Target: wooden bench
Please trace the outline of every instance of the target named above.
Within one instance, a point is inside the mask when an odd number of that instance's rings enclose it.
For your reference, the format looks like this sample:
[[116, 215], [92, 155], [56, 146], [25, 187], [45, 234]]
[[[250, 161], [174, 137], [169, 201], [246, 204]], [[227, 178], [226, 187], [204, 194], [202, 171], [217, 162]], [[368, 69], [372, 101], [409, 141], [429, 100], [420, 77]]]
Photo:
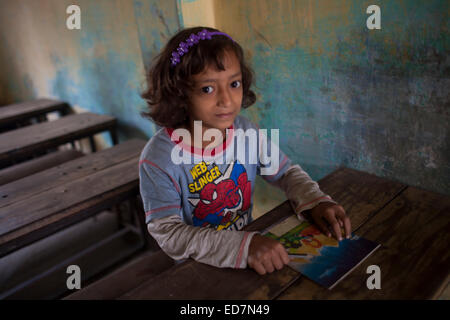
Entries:
[[115, 202], [114, 197], [125, 198], [131, 194], [135, 194], [138, 189], [138, 160], [146, 141], [136, 139], [132, 139], [113, 147], [73, 160], [2, 186], [0, 186], [0, 257], [27, 244], [42, 238], [64, 227], [84, 218], [82, 213], [87, 212], [87, 216], [97, 208], [101, 210], [112, 206], [109, 202]]
[[0, 107], [0, 132], [5, 130], [6, 128], [13, 129], [21, 125], [25, 121], [31, 118], [36, 118], [41, 121], [48, 113], [57, 112], [62, 116], [69, 114], [71, 110], [70, 106], [66, 102], [50, 99], [43, 98], [35, 100], [16, 103]]
[[101, 115], [90, 113], [81, 113], [66, 116], [54, 121], [40, 123], [7, 132], [0, 134], [0, 167], [4, 167], [29, 156], [36, 152], [56, 147], [63, 144], [77, 140], [82, 138], [91, 137], [95, 134], [105, 131], [109, 131], [114, 144], [117, 144], [116, 126], [117, 122], [115, 118], [107, 115]]
[[55, 166], [59, 165], [63, 163], [80, 157], [84, 155], [82, 152], [75, 150], [62, 150], [60, 151], [56, 151], [32, 160], [26, 161], [22, 163], [0, 170], [0, 186], [33, 174]]
[[[144, 224], [144, 213], [139, 211], [137, 196], [139, 192], [139, 175], [138, 166], [140, 154], [146, 142], [145, 140], [133, 139], [107, 149], [81, 157], [2, 186], [0, 186], [0, 257], [4, 256], [25, 246], [94, 215], [128, 201], [134, 216], [134, 223], [125, 225], [106, 242], [131, 231], [142, 239], [137, 245], [136, 249], [142, 248], [150, 242]], [[13, 293], [12, 291], [0, 295], [0, 297], [5, 297]], [[63, 282], [60, 289], [67, 289]], [[63, 262], [70, 264], [73, 259]]]
[[68, 300], [99, 300], [114, 299], [128, 292], [142, 283], [151, 279], [173, 266], [175, 264], [174, 260], [169, 257], [161, 250], [154, 252], [148, 251], [97, 281], [70, 295], [64, 298]]

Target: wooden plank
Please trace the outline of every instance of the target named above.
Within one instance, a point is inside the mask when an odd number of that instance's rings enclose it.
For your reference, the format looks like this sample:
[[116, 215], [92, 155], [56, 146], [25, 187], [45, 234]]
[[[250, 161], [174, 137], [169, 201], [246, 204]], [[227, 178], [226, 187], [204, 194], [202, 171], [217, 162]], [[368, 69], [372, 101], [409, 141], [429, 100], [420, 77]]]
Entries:
[[143, 283], [173, 266], [175, 261], [165, 254], [161, 249], [155, 252], [147, 252], [116, 270], [110, 274], [64, 298], [66, 300], [97, 300], [114, 299], [125, 294]]
[[371, 174], [361, 171], [349, 168], [342, 167], [318, 181], [322, 191], [329, 195], [336, 201], [343, 206], [350, 218], [352, 223], [352, 231], [356, 230], [394, 198], [404, 190], [407, 186], [402, 183], [390, 180]]
[[[411, 187], [410, 186], [361, 227], [357, 234], [383, 245], [331, 291], [320, 287], [311, 281], [303, 277], [281, 295], [279, 299], [436, 299], [449, 282], [450, 258], [450, 252], [448, 248], [450, 243], [450, 197]], [[376, 265], [380, 267], [381, 273], [381, 290], [367, 290], [366, 281], [369, 276], [366, 271], [369, 265]]]
[[82, 113], [65, 116], [54, 121], [45, 122], [10, 131], [0, 134], [0, 164], [9, 162], [12, 159], [18, 159], [32, 154], [33, 152], [58, 146], [65, 143], [107, 130], [113, 129], [116, 124], [116, 118], [106, 115], [101, 115], [90, 113]]
[[61, 113], [66, 113], [70, 110], [70, 106], [66, 102], [50, 99], [43, 98], [40, 99], [11, 104], [0, 108], [0, 126], [7, 125], [23, 119], [34, 117], [51, 112], [58, 111]]
[[49, 259], [43, 261], [33, 268], [22, 273], [19, 281], [31, 280], [32, 278], [40, 275], [41, 277], [30, 283], [23, 288], [18, 290], [11, 290], [21, 282], [10, 283], [12, 282], [4, 283], [8, 286], [3, 286], [0, 291], [0, 297], [8, 300], [37, 299], [41, 300], [58, 299], [74, 292], [74, 290], [68, 290], [66, 283], [68, 277], [67, 268], [70, 265], [76, 265], [80, 267], [81, 273], [81, 287], [83, 288], [100, 276], [105, 274], [110, 270], [112, 266], [125, 263], [126, 259], [140, 251], [142, 247], [142, 243], [136, 233], [126, 226], [118, 231], [93, 241], [82, 241], [84, 244], [76, 244], [66, 251], [62, 252], [58, 252]]
[[0, 185], [2, 185], [18, 180], [22, 178], [61, 164], [70, 160], [78, 158], [84, 155], [82, 152], [75, 150], [63, 150], [50, 153], [46, 155], [0, 170]]
[[31, 223], [14, 231], [4, 235], [0, 235], [0, 257], [14, 251], [63, 229], [75, 223], [79, 222], [126, 200], [136, 196], [139, 191], [139, 186], [134, 182], [129, 183], [108, 191], [101, 195], [76, 204], [61, 211]]
[[136, 139], [131, 139], [115, 146], [100, 151], [65, 163], [58, 166], [21, 179], [5, 185], [0, 186], [0, 208], [8, 206], [16, 202], [22, 201], [42, 192], [49, 190], [57, 186], [86, 176], [140, 155], [141, 152], [146, 143], [146, 140]]
[[99, 197], [106, 192], [131, 183], [138, 185], [138, 165], [139, 157], [135, 157], [118, 164], [95, 173], [55, 187], [44, 192], [40, 193], [18, 202], [13, 203], [9, 206], [0, 208], [0, 235], [4, 235], [22, 227], [51, 215], [55, 214], [77, 204], [95, 197]]
[[185, 299], [187, 300], [196, 299], [200, 300], [205, 299], [246, 299], [263, 300], [272, 299], [277, 296], [280, 292], [298, 278], [298, 273], [289, 268], [285, 268], [262, 277], [252, 270], [248, 269], [244, 269], [218, 268], [195, 262], [191, 263], [181, 263], [162, 273], [156, 277], [148, 280], [135, 289], [120, 297], [120, 299]]

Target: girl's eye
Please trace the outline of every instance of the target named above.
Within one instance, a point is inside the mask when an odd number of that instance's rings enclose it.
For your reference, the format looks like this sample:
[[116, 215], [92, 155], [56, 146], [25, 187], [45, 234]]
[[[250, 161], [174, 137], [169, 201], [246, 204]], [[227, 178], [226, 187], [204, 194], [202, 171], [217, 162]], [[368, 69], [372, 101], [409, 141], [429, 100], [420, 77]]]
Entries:
[[235, 81], [231, 84], [235, 84], [236, 82], [236, 86], [232, 86], [235, 88], [237, 88], [241, 86], [241, 82], [238, 80], [236, 81]]
[[[212, 91], [212, 86], [206, 86], [208, 87], [204, 87], [201, 89], [203, 93], [211, 93]], [[209, 88], [211, 90], [206, 90]]]
[[[213, 91], [213, 87], [211, 86], [201, 87], [202, 92], [208, 94], [212, 92]], [[239, 88], [241, 85], [241, 81], [237, 80], [238, 81], [233, 81], [232, 83], [232, 87], [235, 88]]]

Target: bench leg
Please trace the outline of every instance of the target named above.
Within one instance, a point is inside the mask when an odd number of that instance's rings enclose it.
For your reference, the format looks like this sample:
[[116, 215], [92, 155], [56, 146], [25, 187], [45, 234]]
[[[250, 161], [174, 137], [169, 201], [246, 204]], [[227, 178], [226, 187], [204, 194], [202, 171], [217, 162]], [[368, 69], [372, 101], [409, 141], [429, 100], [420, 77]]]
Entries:
[[44, 114], [42, 115], [41, 115], [37, 117], [37, 121], [38, 123], [47, 122], [48, 120], [47, 116], [48, 115]]
[[118, 230], [126, 228], [133, 230], [135, 236], [137, 235], [139, 238], [139, 247], [143, 249], [153, 245], [149, 236], [145, 226], [145, 222], [142, 218], [141, 213], [135, 201], [137, 196], [133, 196], [120, 203], [114, 205], [111, 209], [113, 213], [117, 218], [117, 226]]
[[66, 116], [71, 114], [75, 114], [74, 110], [68, 105], [66, 105], [64, 109], [59, 110], [59, 116], [61, 117]]
[[110, 135], [113, 143], [113, 145], [117, 145], [118, 143], [117, 131], [115, 126], [109, 130]]
[[120, 204], [116, 204], [111, 208], [114, 214], [117, 218], [117, 228], [120, 229], [123, 227], [124, 223], [121, 210], [120, 208]]
[[131, 199], [133, 203], [133, 212], [135, 216], [137, 224], [141, 232], [144, 242], [145, 249], [146, 248], [148, 248], [152, 250], [156, 250], [160, 248], [159, 247], [156, 241], [152, 238], [147, 229], [147, 226], [145, 222], [145, 213], [140, 196], [141, 195], [137, 195]]
[[91, 152], [93, 153], [97, 151], [96, 145], [95, 142], [94, 138], [91, 134], [91, 136], [89, 136], [89, 140], [91, 148]]

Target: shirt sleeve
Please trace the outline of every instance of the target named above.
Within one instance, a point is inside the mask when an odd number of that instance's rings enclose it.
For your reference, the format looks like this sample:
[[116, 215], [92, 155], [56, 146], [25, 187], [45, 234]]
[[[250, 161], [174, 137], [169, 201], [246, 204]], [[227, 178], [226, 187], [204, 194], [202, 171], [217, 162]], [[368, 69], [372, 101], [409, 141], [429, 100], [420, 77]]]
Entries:
[[252, 238], [257, 232], [222, 230], [218, 231], [211, 228], [191, 226], [184, 223], [179, 215], [172, 215], [157, 219], [153, 219], [147, 224], [147, 228], [152, 237], [156, 240], [163, 251], [172, 258], [176, 260], [191, 258], [199, 262], [218, 267], [241, 268], [246, 268], [248, 255], [249, 246]]
[[291, 205], [297, 215], [302, 212], [313, 208], [322, 202], [331, 202], [337, 204], [330, 196], [321, 191], [317, 182], [313, 181], [307, 173], [298, 165], [292, 165], [287, 170], [283, 176], [278, 180], [271, 183], [284, 191], [291, 204]]
[[169, 173], [150, 160], [141, 160], [139, 166], [140, 192], [145, 212], [146, 219], [145, 220], [148, 224], [151, 220], [175, 214], [180, 215], [181, 210], [181, 193], [179, 185]]

